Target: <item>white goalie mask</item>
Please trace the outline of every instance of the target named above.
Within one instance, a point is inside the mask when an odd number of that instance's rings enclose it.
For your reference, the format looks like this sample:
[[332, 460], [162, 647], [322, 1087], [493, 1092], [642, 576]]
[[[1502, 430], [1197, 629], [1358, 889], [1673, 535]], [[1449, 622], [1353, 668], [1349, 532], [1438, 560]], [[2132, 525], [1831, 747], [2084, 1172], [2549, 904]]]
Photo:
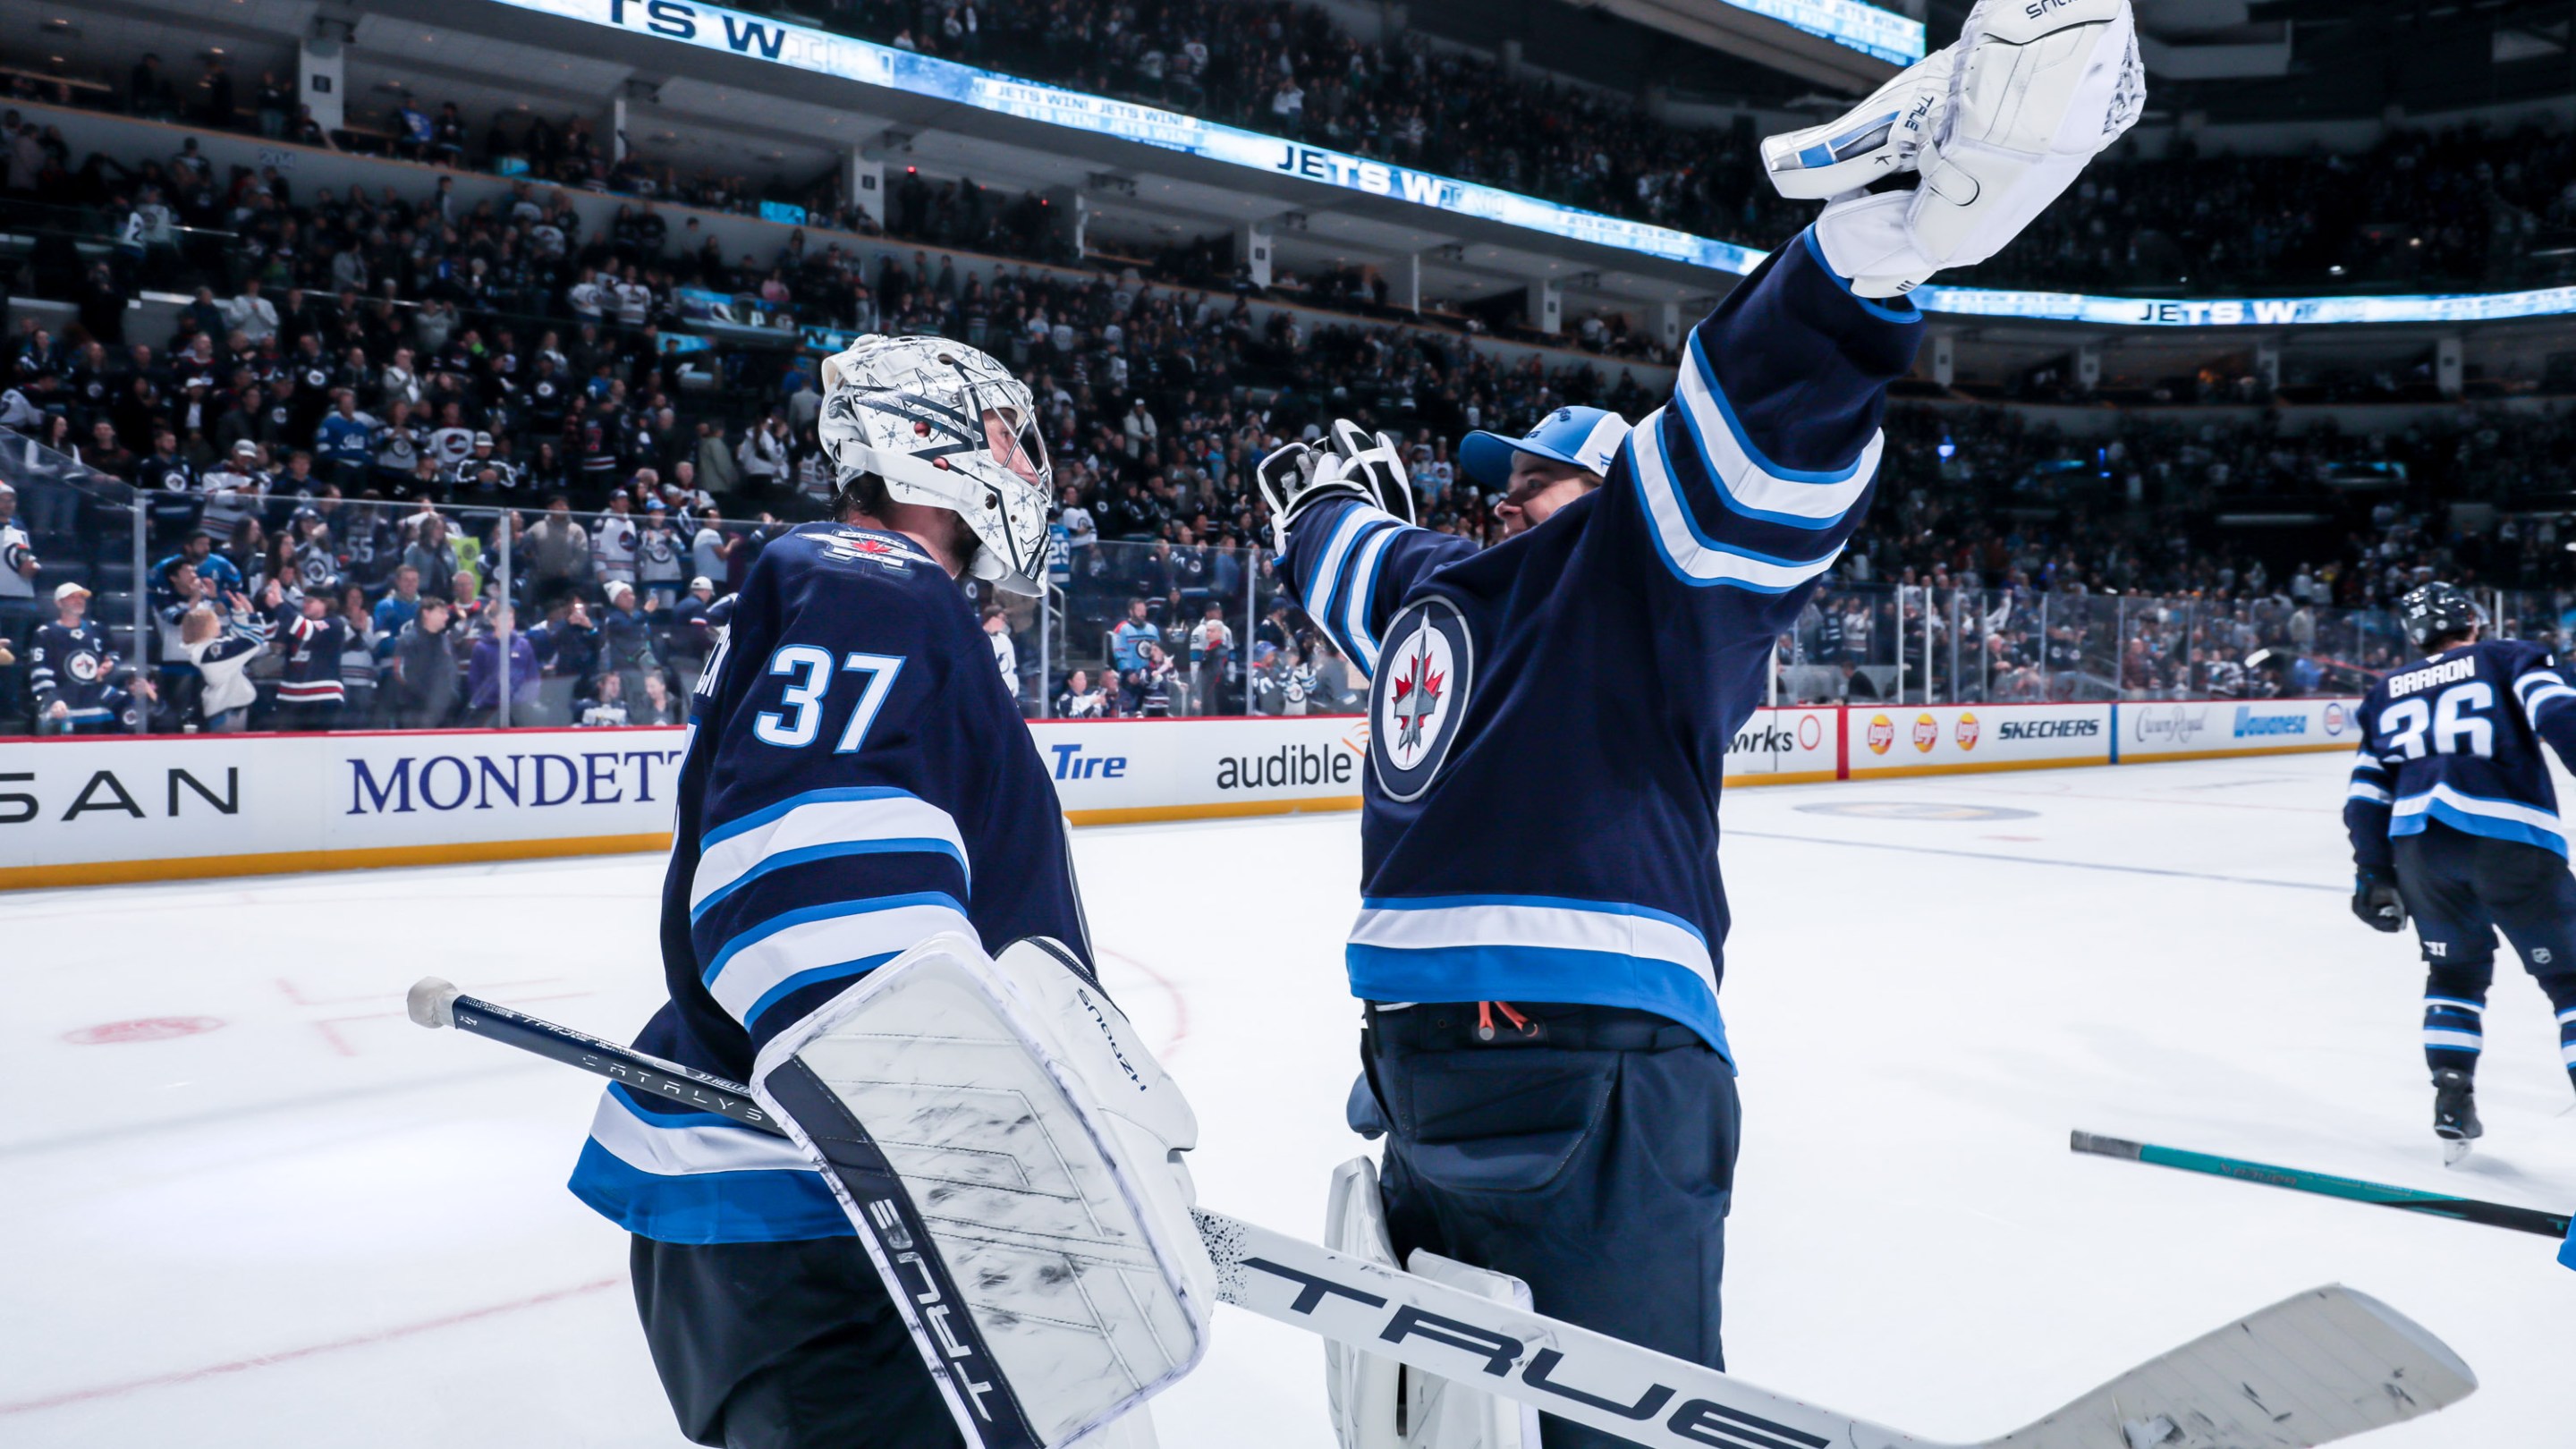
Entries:
[[877, 474], [895, 501], [948, 509], [963, 518], [981, 544], [968, 567], [972, 576], [1025, 596], [1040, 593], [1053, 478], [1030, 391], [989, 354], [937, 336], [871, 336], [821, 364], [824, 401], [818, 424], [819, 443], [840, 471]]

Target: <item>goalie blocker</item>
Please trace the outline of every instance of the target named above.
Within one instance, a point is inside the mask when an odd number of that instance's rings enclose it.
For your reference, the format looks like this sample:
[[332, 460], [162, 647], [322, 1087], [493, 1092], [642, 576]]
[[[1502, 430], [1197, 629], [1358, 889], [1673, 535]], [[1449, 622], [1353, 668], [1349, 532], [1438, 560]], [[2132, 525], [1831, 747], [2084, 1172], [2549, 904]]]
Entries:
[[1143, 1418], [1117, 1421], [1198, 1364], [1215, 1300], [1214, 1271], [1190, 1214], [1194, 1192], [1180, 1155], [1197, 1141], [1191, 1110], [1116, 1008], [1054, 942], [1019, 941], [994, 960], [964, 934], [938, 934], [867, 975], [761, 1050], [753, 1092], [818, 1166], [858, 1233], [967, 1443], [979, 1449], [1057, 1449], [1075, 1443], [1151, 1443]]

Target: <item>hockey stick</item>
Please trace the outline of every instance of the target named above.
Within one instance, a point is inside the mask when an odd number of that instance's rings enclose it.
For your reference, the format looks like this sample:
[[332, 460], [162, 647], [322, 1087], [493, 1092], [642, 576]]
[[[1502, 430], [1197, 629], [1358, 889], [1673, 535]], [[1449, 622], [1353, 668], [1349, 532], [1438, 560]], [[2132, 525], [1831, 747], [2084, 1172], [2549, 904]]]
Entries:
[[2570, 1235], [2570, 1215], [2367, 1182], [2297, 1169], [2102, 1136], [2078, 1130], [2071, 1133], [2071, 1150], [2235, 1179], [2563, 1239]]
[[[1718, 1371], [1202, 1209], [1193, 1212], [1218, 1274], [1220, 1301], [1654, 1449], [2178, 1449], [2261, 1444], [2270, 1449], [2302, 1449], [2438, 1410], [2475, 1390], [2474, 1374], [2431, 1333], [2365, 1295], [2335, 1285], [2302, 1293], [2152, 1360], [2032, 1425], [1974, 1446], [1946, 1446], [1751, 1385]], [[448, 982], [426, 977], [409, 992], [409, 1015], [424, 1027], [455, 1026], [774, 1135], [785, 1136], [743, 1086], [464, 995]]]

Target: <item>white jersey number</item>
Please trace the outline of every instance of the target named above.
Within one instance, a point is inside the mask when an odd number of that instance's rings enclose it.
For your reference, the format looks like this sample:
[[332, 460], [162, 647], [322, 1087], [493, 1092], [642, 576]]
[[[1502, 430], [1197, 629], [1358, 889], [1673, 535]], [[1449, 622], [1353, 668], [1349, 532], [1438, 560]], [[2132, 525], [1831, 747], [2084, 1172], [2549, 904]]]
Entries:
[[[789, 644], [776, 649], [763, 672], [773, 676], [797, 676], [780, 695], [787, 712], [762, 711], [754, 720], [754, 737], [764, 743], [784, 748], [803, 748], [812, 745], [820, 733], [824, 702], [837, 678], [830, 651], [813, 645]], [[840, 662], [839, 672], [864, 674], [868, 679], [834, 750], [844, 755], [860, 751], [867, 733], [884, 704], [905, 661], [900, 657], [851, 652]]]
[[2480, 715], [2494, 706], [2495, 696], [2492, 686], [2482, 681], [2468, 681], [2445, 690], [2430, 703], [2420, 697], [2393, 703], [2381, 716], [2381, 729], [2387, 740], [2386, 748], [2410, 760], [2425, 758], [2429, 732], [2431, 751], [2442, 754], [2468, 754], [2485, 759], [2493, 754], [2493, 723]]

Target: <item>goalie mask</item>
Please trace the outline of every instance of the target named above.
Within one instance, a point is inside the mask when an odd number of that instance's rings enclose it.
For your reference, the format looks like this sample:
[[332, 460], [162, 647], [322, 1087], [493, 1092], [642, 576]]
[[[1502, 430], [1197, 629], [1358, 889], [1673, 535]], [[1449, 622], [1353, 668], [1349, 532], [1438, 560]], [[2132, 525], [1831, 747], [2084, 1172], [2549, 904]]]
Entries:
[[987, 353], [946, 339], [927, 336], [868, 336], [821, 365], [825, 401], [818, 423], [819, 442], [846, 479], [852, 473], [875, 474], [894, 501], [948, 509], [962, 517], [980, 544], [967, 568], [970, 574], [1018, 594], [1037, 595], [1046, 545], [1052, 478], [1030, 391]]

